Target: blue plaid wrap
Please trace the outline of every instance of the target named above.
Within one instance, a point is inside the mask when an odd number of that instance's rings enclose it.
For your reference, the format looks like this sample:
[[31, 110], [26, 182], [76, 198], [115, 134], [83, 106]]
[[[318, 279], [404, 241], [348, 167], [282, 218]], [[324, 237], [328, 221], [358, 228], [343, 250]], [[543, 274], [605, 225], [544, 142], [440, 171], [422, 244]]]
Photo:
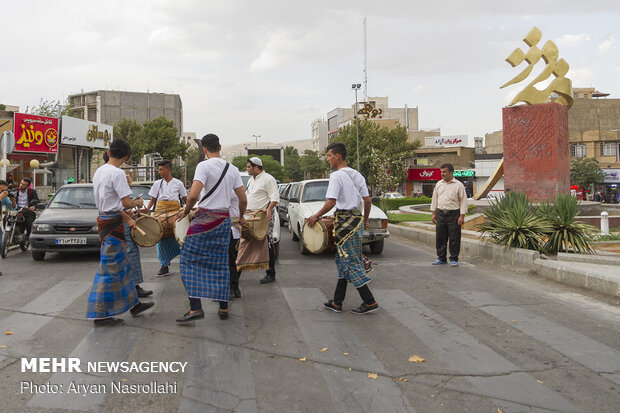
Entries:
[[180, 248], [178, 243], [175, 238], [167, 238], [165, 239], [161, 239], [156, 245], [157, 256], [161, 266], [169, 266], [171, 261], [180, 254]]
[[338, 272], [338, 278], [346, 280], [354, 284], [355, 287], [358, 288], [372, 281], [367, 275], [364, 265], [362, 253], [363, 226], [359, 226], [357, 230], [340, 246], [338, 246], [338, 252], [335, 259]]
[[128, 224], [124, 224], [126, 243], [126, 254], [129, 266], [129, 269], [127, 275], [128, 279], [132, 281], [135, 286], [143, 282], [143, 277], [141, 264], [140, 255], [138, 247], [133, 240], [131, 236], [131, 230]]
[[189, 298], [205, 298], [217, 301], [230, 301], [230, 278], [228, 258], [228, 251], [231, 229], [231, 218], [226, 218], [221, 224], [210, 230], [186, 236], [181, 252], [180, 263], [181, 277]]
[[[125, 242], [108, 235], [101, 243], [100, 258], [100, 263], [93, 282], [93, 286], [89, 295], [86, 317], [91, 319], [106, 318], [125, 312], [138, 303], [138, 297], [133, 283], [127, 278], [128, 266]], [[120, 216], [119, 214], [103, 213], [99, 216], [105, 220]]]

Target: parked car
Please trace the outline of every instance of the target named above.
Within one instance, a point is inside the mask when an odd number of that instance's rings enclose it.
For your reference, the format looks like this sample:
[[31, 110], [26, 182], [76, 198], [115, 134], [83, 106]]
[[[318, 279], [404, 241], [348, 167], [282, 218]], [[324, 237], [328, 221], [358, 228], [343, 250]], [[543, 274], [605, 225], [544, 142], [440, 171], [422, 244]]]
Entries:
[[31, 252], [33, 259], [38, 261], [44, 259], [46, 252], [100, 252], [100, 244], [97, 226], [98, 211], [95, 204], [94, 193], [92, 184], [67, 184], [57, 190], [54, 196], [47, 204], [39, 204], [37, 208], [45, 208], [34, 222], [30, 236]]
[[[291, 191], [289, 195], [288, 218], [289, 216], [289, 230], [292, 235], [293, 241], [299, 241], [304, 238], [302, 229], [305, 222], [308, 218], [318, 212], [324, 204], [329, 180], [327, 179], [315, 179], [299, 182]], [[385, 238], [389, 237], [389, 233], [387, 229], [388, 218], [383, 211], [376, 206], [372, 205], [369, 217], [369, 228], [364, 230], [363, 241], [363, 245], [369, 245], [372, 253], [378, 254], [383, 251]], [[300, 244], [300, 251], [304, 254], [308, 253], [301, 241]], [[334, 209], [323, 215], [325, 216], [333, 216]]]
[[143, 182], [134, 182], [130, 185], [132, 192], [131, 198], [134, 199], [138, 197], [142, 198], [145, 202], [145, 207], [152, 197], [148, 194], [153, 185], [154, 181], [145, 181]]
[[292, 185], [291, 183], [280, 184], [280, 190], [279, 194], [280, 198], [280, 201], [277, 207], [280, 221], [280, 225], [283, 226], [286, 221], [287, 223], [288, 217], [288, 194], [290, 189]]
[[404, 197], [401, 193], [397, 192], [389, 192], [381, 195], [380, 198], [387, 199], [395, 199], [404, 198]]

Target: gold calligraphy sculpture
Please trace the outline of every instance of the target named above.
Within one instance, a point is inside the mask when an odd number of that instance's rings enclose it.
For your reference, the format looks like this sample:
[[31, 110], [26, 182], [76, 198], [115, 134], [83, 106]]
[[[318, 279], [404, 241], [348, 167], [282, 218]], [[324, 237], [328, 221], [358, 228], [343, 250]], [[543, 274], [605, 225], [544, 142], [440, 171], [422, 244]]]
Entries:
[[[533, 27], [523, 40], [530, 48], [526, 53], [517, 47], [506, 60], [514, 68], [525, 61], [529, 64], [522, 72], [500, 87], [501, 88], [523, 81], [530, 75], [534, 67], [542, 58], [546, 64], [544, 70], [522, 90], [516, 96], [508, 106], [512, 106], [519, 102], [523, 102], [527, 104], [537, 104], [544, 103], [551, 98], [553, 102], [571, 107], [573, 103], [572, 85], [571, 80], [565, 77], [569, 69], [568, 63], [563, 59], [558, 60], [559, 52], [557, 45], [549, 39], [541, 49], [537, 46], [542, 37], [542, 33], [537, 27]], [[537, 89], [535, 85], [548, 79], [553, 73], [555, 77], [544, 90]], [[558, 97], [551, 97], [555, 93]]]

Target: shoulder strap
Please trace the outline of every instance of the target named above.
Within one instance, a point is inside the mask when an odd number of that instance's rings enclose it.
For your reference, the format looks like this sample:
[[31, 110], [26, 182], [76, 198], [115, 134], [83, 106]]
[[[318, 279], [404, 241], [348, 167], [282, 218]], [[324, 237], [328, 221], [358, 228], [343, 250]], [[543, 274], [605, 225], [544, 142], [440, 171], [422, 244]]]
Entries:
[[206, 199], [217, 189], [227, 172], [230, 165], [227, 161], [226, 164], [223, 170], [223, 171], [215, 185], [211, 189], [199, 202], [200, 203], [201, 203]]

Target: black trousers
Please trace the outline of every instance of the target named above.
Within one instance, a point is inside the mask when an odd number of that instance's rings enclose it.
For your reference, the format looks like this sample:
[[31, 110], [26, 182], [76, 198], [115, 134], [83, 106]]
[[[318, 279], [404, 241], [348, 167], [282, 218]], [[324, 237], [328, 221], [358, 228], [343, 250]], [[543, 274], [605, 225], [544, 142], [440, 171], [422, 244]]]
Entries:
[[446, 262], [447, 250], [449, 244], [449, 261], [458, 261], [461, 239], [461, 228], [458, 224], [458, 219], [460, 215], [460, 210], [449, 210], [451, 211], [436, 210], [436, 247], [438, 259]]
[[24, 218], [25, 222], [21, 223], [19, 227], [22, 231], [26, 230], [26, 235], [29, 236], [31, 232], [32, 225], [36, 218], [36, 213], [27, 209], [24, 209], [22, 213], [23, 213]]
[[[347, 286], [347, 280], [340, 278], [338, 280], [336, 288], [334, 294], [334, 303], [341, 306], [345, 298]], [[364, 303], [370, 306], [375, 303], [375, 299], [367, 285], [364, 285], [358, 288], [357, 287], [358, 292]]]
[[269, 259], [269, 267], [267, 271], [266, 270], [266, 275], [269, 277], [275, 277], [276, 273], [275, 268], [275, 248], [273, 242], [274, 241], [270, 238], [268, 243]]
[[[190, 310], [193, 311], [202, 310], [201, 299], [199, 298], [191, 298], [190, 296], [189, 300], [190, 304]], [[223, 310], [228, 309], [228, 302], [224, 302], [220, 301], [219, 304], [219, 308]]]
[[236, 262], [237, 256], [239, 239], [234, 239], [231, 234], [228, 252], [229, 261], [230, 281], [231, 288], [238, 287], [241, 273], [242, 272], [237, 270]]

